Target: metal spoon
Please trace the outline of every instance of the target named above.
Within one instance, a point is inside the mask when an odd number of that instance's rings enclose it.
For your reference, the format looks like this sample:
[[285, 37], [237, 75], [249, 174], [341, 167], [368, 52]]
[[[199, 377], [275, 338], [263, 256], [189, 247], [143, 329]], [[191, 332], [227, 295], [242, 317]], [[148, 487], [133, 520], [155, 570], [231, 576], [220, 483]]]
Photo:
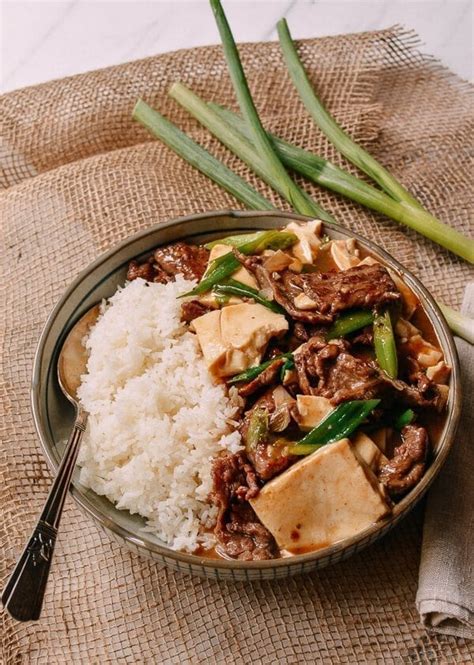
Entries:
[[79, 377], [86, 372], [88, 355], [82, 343], [83, 338], [97, 319], [99, 312], [99, 304], [88, 311], [75, 325], [69, 333], [62, 347], [58, 361], [57, 370], [59, 384], [64, 394], [75, 407], [76, 415], [74, 425], [66, 446], [57, 474], [35, 528], [2, 593], [2, 603], [12, 617], [20, 621], [38, 620], [40, 616], [60, 519], [69, 487], [83, 433], [86, 427], [87, 415], [77, 399], [77, 391], [81, 382]]

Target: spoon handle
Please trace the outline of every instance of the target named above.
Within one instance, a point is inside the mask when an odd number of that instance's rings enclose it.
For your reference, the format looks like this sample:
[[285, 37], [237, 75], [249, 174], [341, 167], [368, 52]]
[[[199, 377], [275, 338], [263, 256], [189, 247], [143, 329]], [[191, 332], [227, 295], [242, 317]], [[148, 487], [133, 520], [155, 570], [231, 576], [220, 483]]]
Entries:
[[57, 474], [35, 528], [4, 589], [1, 598], [4, 606], [11, 616], [20, 621], [30, 621], [39, 619], [46, 587], [59, 524], [70, 483], [81, 441], [87, 423], [87, 413], [78, 406], [76, 419], [61, 462]]

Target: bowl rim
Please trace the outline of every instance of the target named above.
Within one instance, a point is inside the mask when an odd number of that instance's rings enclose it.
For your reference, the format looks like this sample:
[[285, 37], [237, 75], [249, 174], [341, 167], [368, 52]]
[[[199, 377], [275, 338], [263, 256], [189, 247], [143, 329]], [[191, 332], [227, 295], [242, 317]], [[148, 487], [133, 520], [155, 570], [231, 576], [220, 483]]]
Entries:
[[[302, 554], [261, 561], [245, 561], [229, 559], [214, 559], [171, 549], [147, 539], [146, 535], [139, 537], [114, 521], [89, 501], [87, 497], [72, 483], [69, 491], [80, 508], [102, 526], [141, 550], [144, 554], [148, 551], [175, 562], [212, 569], [231, 570], [239, 569], [260, 570], [298, 566], [302, 569], [305, 564], [327, 558], [331, 559], [345, 550], [371, 538], [385, 527], [390, 527], [410, 511], [435, 479], [444, 463], [452, 446], [459, 421], [462, 400], [458, 354], [451, 332], [441, 311], [433, 298], [421, 281], [381, 247], [352, 230], [332, 222], [323, 222], [324, 226], [328, 226], [344, 235], [353, 237], [370, 251], [381, 257], [386, 264], [397, 271], [420, 298], [424, 309], [434, 327], [444, 353], [448, 350], [452, 363], [450, 390], [450, 407], [442, 438], [438, 443], [439, 450], [419, 483], [397, 504], [389, 516], [350, 537], [337, 542], [328, 547]], [[128, 236], [92, 261], [74, 279], [50, 312], [41, 332], [34, 355], [30, 400], [34, 424], [47, 463], [52, 472], [56, 474], [59, 462], [52, 453], [43, 431], [41, 422], [40, 377], [45, 342], [56, 318], [66, 301], [88, 274], [103, 264], [131, 243], [161, 230], [199, 220], [217, 220], [224, 217], [236, 219], [236, 223], [267, 217], [306, 222], [314, 218], [288, 212], [268, 211], [217, 210], [177, 217], [165, 222], [157, 223]]]

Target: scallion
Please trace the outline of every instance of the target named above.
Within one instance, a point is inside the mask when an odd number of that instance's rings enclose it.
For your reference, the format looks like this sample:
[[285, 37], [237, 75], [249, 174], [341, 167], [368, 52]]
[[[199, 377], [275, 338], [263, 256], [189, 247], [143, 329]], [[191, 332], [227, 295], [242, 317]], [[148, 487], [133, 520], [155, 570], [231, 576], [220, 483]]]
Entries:
[[278, 185], [278, 190], [297, 212], [311, 216], [316, 216], [322, 219], [328, 214], [302, 190], [294, 183], [274, 151], [260, 120], [258, 113], [252, 98], [234, 39], [221, 4], [220, 0], [210, 0], [220, 35], [232, 82], [242, 114], [251, 130], [252, 134], [252, 143], [257, 154], [265, 167], [266, 176]]
[[309, 80], [298, 55], [285, 18], [283, 18], [277, 23], [277, 28], [281, 47], [290, 76], [304, 104], [316, 123], [328, 138], [343, 155], [375, 181], [395, 200], [404, 201], [415, 207], [422, 207], [420, 203], [375, 159], [352, 139], [339, 125], [327, 110], [316, 94]]
[[442, 304], [438, 300], [438, 304], [451, 329], [455, 335], [463, 338], [471, 344], [474, 344], [474, 319], [467, 316], [447, 306]]
[[393, 425], [395, 429], [400, 430], [404, 427], [410, 424], [415, 418], [415, 412], [409, 408], [402, 412], [397, 415], [394, 420]]
[[[338, 167], [320, 156], [293, 145], [273, 135], [268, 134], [274, 148], [284, 165], [321, 186], [335, 192], [407, 226], [470, 262], [474, 262], [474, 245], [472, 240], [445, 224], [423, 209], [395, 200], [385, 193]], [[248, 128], [242, 117], [211, 102], [207, 105], [236, 132], [240, 132], [243, 138], [249, 138]]]
[[[315, 216], [325, 221], [334, 221], [333, 217], [324, 210], [293, 182], [282, 165], [286, 175], [285, 179], [273, 168], [269, 167], [268, 161], [262, 153], [256, 149], [250, 140], [232, 128], [196, 94], [181, 83], [174, 83], [168, 94], [213, 134], [237, 156], [241, 159], [261, 178], [271, 187], [287, 200], [297, 211]], [[293, 187], [288, 187], [288, 180], [292, 183]], [[252, 130], [249, 128], [249, 134], [253, 137]], [[298, 196], [294, 197], [297, 190]]]
[[251, 298], [256, 302], [266, 307], [276, 313], [285, 314], [285, 310], [277, 303], [269, 300], [261, 295], [259, 291], [236, 280], [229, 279], [225, 282], [214, 285], [213, 292], [217, 295], [233, 295], [239, 297]]
[[292, 354], [285, 360], [285, 361], [281, 368], [280, 373], [280, 379], [283, 383], [284, 382], [286, 373], [287, 371], [291, 371], [295, 366], [294, 358]]
[[[198, 285], [189, 292], [185, 293], [181, 297], [196, 295], [204, 293], [210, 290], [218, 283], [222, 283], [237, 271], [241, 266], [239, 261], [232, 252], [229, 252], [213, 260]], [[239, 251], [243, 254], [253, 254], [258, 253], [270, 247], [275, 246], [282, 242], [294, 243], [297, 237], [293, 234], [273, 229], [262, 233], [254, 234], [253, 239], [240, 246]], [[282, 233], [285, 234], [282, 241], [280, 237]]]
[[264, 231], [257, 231], [259, 232], [252, 233], [242, 234], [220, 238], [205, 244], [204, 247], [210, 250], [217, 245], [226, 245], [234, 247], [238, 249], [242, 246], [258, 237], [261, 237]]
[[374, 319], [373, 312], [361, 310], [346, 313], [341, 315], [333, 324], [329, 329], [326, 336], [328, 340], [343, 337], [364, 327], [373, 323]]
[[[397, 209], [402, 223], [410, 226], [427, 237], [474, 264], [474, 240], [464, 236], [424, 211], [423, 206], [373, 157], [346, 134], [326, 109], [312, 87], [298, 55], [285, 19], [281, 19], [277, 26], [281, 46], [290, 76], [304, 104], [316, 123], [327, 137], [343, 155], [373, 179], [390, 197], [399, 202], [401, 207]], [[419, 214], [414, 213], [418, 208]]]
[[258, 365], [249, 368], [243, 372], [231, 378], [227, 381], [229, 384], [233, 384], [238, 383], [251, 381], [255, 378], [271, 365], [274, 361], [283, 358], [288, 359], [293, 357], [291, 353], [284, 354], [278, 355], [269, 360], [262, 363]]
[[379, 398], [372, 400], [355, 400], [342, 403], [332, 411], [314, 428], [302, 439], [294, 445], [288, 447], [288, 453], [296, 455], [306, 455], [316, 450], [322, 446], [345, 438], [351, 435], [374, 409], [380, 402]]
[[260, 210], [274, 210], [275, 207], [242, 179], [185, 134], [166, 118], [146, 104], [143, 100], [139, 99], [136, 104], [133, 113], [133, 118], [145, 127], [157, 138], [166, 144], [177, 154], [193, 166], [233, 195], [251, 209]]
[[390, 377], [396, 379], [398, 372], [398, 360], [396, 344], [391, 321], [390, 313], [386, 310], [384, 313], [377, 316], [374, 321], [374, 346], [377, 360], [379, 365]]
[[245, 448], [247, 453], [254, 453], [259, 443], [264, 442], [269, 433], [269, 414], [267, 409], [261, 407], [257, 407], [250, 414], [248, 427], [245, 437]]
[[[297, 236], [293, 233], [282, 230], [273, 230], [271, 231], [260, 231], [253, 233], [236, 235], [218, 239], [205, 245], [206, 249], [211, 249], [217, 245], [226, 245], [240, 249], [249, 243], [254, 241], [261, 241], [265, 245], [264, 249], [282, 250], [290, 247], [295, 244], [298, 240]], [[269, 235], [271, 233], [274, 235]]]

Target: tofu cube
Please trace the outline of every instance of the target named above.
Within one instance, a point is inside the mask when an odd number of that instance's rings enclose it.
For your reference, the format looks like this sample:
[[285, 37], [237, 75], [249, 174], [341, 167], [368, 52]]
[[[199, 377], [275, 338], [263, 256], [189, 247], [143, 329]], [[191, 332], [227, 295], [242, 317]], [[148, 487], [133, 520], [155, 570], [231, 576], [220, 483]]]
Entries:
[[298, 423], [299, 427], [304, 430], [310, 430], [319, 425], [322, 420], [335, 408], [327, 398], [319, 396], [305, 395], [298, 394], [296, 397], [297, 401]]
[[353, 436], [352, 442], [353, 448], [358, 458], [364, 462], [374, 473], [377, 473], [381, 466], [382, 466], [388, 462], [388, 460], [380, 449], [372, 439], [362, 432], [359, 432]]
[[280, 548], [295, 553], [299, 553], [323, 548], [356, 534], [378, 521], [390, 512], [390, 507], [385, 499], [374, 475], [368, 467], [359, 461], [348, 439], [343, 439], [318, 450], [266, 484], [257, 496], [250, 502], [260, 520], [271, 532]]
[[264, 350], [271, 337], [280, 335], [288, 330], [288, 322], [284, 316], [273, 312], [260, 304], [243, 303], [236, 305], [227, 306], [220, 310], [211, 311], [194, 320], [191, 327], [196, 332], [200, 346], [210, 372], [216, 377], [232, 376], [239, 373], [252, 366], [259, 364]]

